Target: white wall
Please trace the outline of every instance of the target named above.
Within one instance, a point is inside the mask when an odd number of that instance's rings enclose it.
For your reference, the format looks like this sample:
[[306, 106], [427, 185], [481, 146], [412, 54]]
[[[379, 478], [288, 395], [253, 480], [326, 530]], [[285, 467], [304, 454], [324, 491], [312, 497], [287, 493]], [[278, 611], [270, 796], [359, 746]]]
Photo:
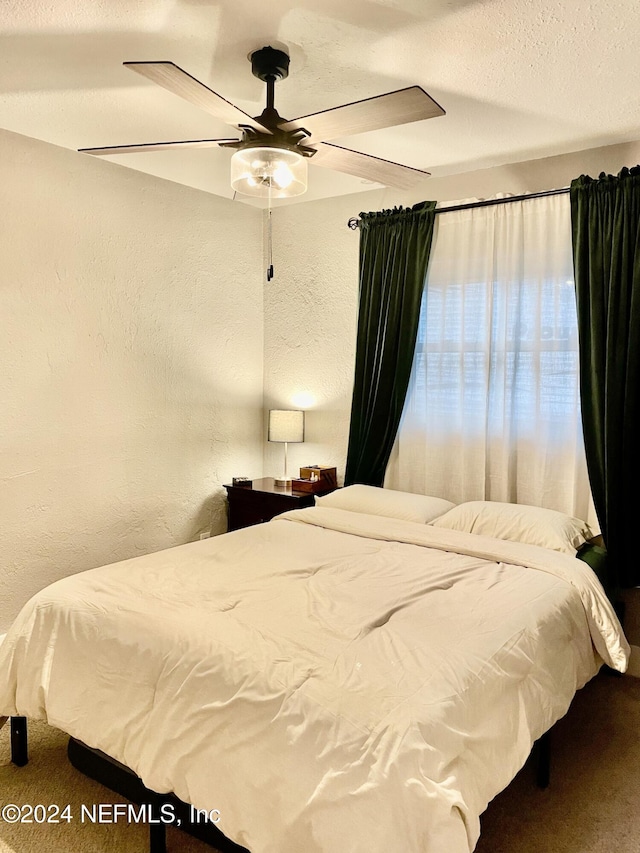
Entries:
[[[352, 389], [356, 334], [358, 235], [345, 226], [354, 208], [354, 195], [279, 208], [273, 214], [273, 249], [274, 279], [265, 286], [265, 408], [307, 408], [305, 444], [289, 445], [289, 473], [295, 476], [300, 466], [312, 464], [341, 464], [343, 473]], [[282, 469], [282, 445], [265, 445], [265, 476], [278, 475]]]
[[[339, 480], [344, 477], [354, 365], [358, 294], [358, 232], [348, 229], [347, 221], [361, 212], [410, 205], [428, 198], [442, 202], [530, 192], [563, 187], [581, 174], [617, 173], [622, 167], [640, 164], [640, 141], [430, 180], [417, 192], [404, 192], [387, 189], [276, 208], [273, 215], [275, 279], [265, 289], [265, 407], [297, 408], [295, 395], [304, 390], [316, 398], [307, 415], [308, 443], [290, 447], [291, 470], [297, 465], [316, 464], [337, 465]], [[271, 446], [265, 451], [265, 473], [271, 475], [279, 471], [282, 449]], [[322, 180], [322, 169], [311, 169], [310, 180]]]
[[32, 139], [0, 131], [0, 183], [3, 197], [0, 250], [0, 634], [25, 600], [48, 582], [77, 571], [194, 539], [210, 525], [215, 533], [226, 529], [223, 483], [242, 471], [261, 473], [264, 440], [262, 431], [263, 327], [262, 213], [257, 210]]

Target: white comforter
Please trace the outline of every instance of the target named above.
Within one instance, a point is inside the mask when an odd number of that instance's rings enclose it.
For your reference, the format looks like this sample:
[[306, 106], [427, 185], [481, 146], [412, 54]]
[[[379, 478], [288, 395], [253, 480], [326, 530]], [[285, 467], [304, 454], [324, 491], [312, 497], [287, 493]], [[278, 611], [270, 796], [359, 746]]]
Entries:
[[611, 607], [589, 567], [575, 558], [537, 548], [411, 523], [318, 507], [289, 513], [269, 523], [75, 575], [47, 587], [26, 605], [0, 648], [0, 713], [43, 719], [131, 767], [152, 790], [174, 792], [199, 808], [220, 810], [222, 831], [255, 853], [469, 853], [478, 841], [480, 813], [522, 766], [534, 741], [566, 711], [575, 691], [596, 673], [603, 660], [623, 672], [629, 649]]

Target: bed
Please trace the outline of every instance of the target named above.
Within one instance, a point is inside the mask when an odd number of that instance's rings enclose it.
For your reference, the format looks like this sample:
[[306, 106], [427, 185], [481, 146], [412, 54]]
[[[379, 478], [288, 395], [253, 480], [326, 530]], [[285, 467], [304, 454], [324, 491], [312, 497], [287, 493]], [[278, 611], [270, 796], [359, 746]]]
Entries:
[[593, 570], [575, 555], [590, 533], [584, 523], [550, 511], [478, 502], [457, 507], [439, 499], [353, 486], [318, 500], [316, 507], [288, 512], [267, 523], [73, 575], [42, 590], [24, 607], [0, 648], [0, 714], [41, 719], [130, 768], [153, 792], [170, 792], [199, 809], [220, 813], [218, 827], [229, 839], [255, 853], [328, 853], [339, 849], [356, 853], [470, 853], [478, 842], [481, 813], [523, 766], [534, 744], [568, 709], [574, 694], [605, 665], [623, 673], [630, 650], [613, 608]]

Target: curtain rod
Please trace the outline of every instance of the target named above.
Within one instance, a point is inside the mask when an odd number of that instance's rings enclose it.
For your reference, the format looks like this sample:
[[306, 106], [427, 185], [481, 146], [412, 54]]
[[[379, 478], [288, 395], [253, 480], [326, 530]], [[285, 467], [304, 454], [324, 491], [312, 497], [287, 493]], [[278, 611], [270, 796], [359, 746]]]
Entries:
[[[568, 193], [570, 190], [569, 186], [564, 188], [555, 189], [526, 194], [496, 199], [483, 200], [444, 207], [435, 209], [435, 214], [468, 209], [495, 205], [519, 201], [548, 196]], [[347, 224], [350, 229], [355, 230], [359, 228], [360, 220], [354, 217], [349, 219]]]

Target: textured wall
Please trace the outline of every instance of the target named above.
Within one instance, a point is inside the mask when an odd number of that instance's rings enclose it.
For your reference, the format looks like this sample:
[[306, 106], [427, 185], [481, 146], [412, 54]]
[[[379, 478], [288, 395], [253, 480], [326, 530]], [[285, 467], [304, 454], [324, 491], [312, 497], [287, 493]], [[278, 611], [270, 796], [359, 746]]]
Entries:
[[[274, 279], [265, 286], [265, 408], [307, 408], [305, 444], [289, 446], [290, 473], [297, 474], [300, 465], [321, 464], [340, 466], [339, 475], [343, 477], [353, 379], [358, 291], [358, 235], [346, 228], [346, 221], [355, 210], [352, 196], [278, 208], [273, 215]], [[276, 475], [282, 470], [282, 445], [265, 445], [265, 475]]]
[[[273, 213], [275, 279], [265, 287], [265, 407], [297, 408], [296, 395], [303, 391], [316, 398], [308, 412], [308, 443], [290, 447], [291, 466], [313, 463], [337, 465], [339, 479], [344, 476], [353, 376], [358, 294], [358, 232], [347, 229], [347, 221], [362, 211], [381, 210], [400, 205], [411, 205], [425, 198], [414, 193], [383, 189], [359, 194], [277, 208]], [[516, 194], [566, 186], [583, 172], [596, 176], [601, 171], [614, 172], [640, 162], [640, 143], [628, 143], [430, 180], [428, 198], [443, 202], [459, 199], [490, 197], [500, 193]], [[281, 468], [282, 448], [270, 446], [265, 452], [265, 473], [271, 475]], [[311, 169], [310, 180], [322, 180], [322, 168]]]
[[26, 598], [49, 582], [73, 572], [191, 540], [211, 525], [215, 533], [226, 529], [223, 483], [240, 470], [261, 471], [264, 440], [262, 432], [262, 214], [254, 209], [7, 132], [0, 132], [0, 184], [2, 188], [0, 331], [0, 634]]

